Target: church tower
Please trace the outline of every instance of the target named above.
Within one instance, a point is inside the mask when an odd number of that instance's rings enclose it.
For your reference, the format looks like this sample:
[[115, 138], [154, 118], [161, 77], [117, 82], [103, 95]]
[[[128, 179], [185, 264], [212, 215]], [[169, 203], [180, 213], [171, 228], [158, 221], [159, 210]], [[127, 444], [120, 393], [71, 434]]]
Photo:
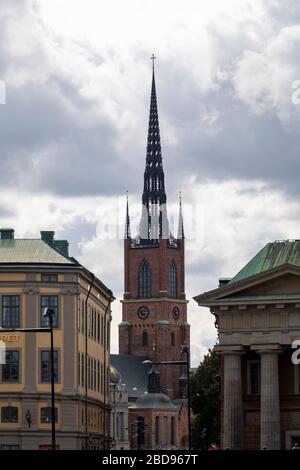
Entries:
[[[170, 232], [167, 213], [167, 200], [165, 188], [159, 125], [154, 67], [154, 56], [152, 56], [153, 64], [147, 149], [142, 200], [142, 212], [139, 232], [135, 237], [131, 235], [129, 209], [127, 200], [124, 246], [124, 296], [122, 302], [122, 321], [119, 327], [119, 354], [147, 357], [154, 362], [182, 360], [181, 349], [183, 345], [189, 346], [189, 326], [187, 322], [187, 302], [185, 292], [185, 246], [181, 201], [179, 203], [179, 218], [177, 239]], [[185, 389], [186, 383], [186, 372], [180, 365], [176, 366], [160, 366], [160, 379], [161, 385], [172, 398], [180, 396]]]

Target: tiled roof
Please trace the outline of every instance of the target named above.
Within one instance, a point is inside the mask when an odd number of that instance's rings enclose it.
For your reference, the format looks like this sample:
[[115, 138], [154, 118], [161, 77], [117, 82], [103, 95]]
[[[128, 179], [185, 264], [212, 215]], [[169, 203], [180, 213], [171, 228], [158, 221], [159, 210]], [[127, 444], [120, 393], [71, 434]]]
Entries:
[[38, 263], [45, 264], [77, 264], [75, 260], [65, 256], [56, 249], [51, 246], [40, 239], [0, 239], [0, 264]]

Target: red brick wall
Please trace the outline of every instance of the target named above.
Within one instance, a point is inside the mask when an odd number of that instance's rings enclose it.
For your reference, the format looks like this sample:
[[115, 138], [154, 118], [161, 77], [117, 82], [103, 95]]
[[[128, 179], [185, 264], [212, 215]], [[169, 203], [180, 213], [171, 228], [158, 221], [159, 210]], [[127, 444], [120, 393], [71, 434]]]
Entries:
[[159, 245], [155, 247], [131, 247], [130, 240], [125, 240], [124, 245], [124, 285], [125, 287], [124, 298], [138, 298], [138, 270], [141, 263], [146, 258], [151, 267], [152, 281], [151, 289], [152, 297], [160, 297], [168, 295], [168, 276], [169, 264], [173, 258], [177, 268], [177, 282], [179, 298], [185, 299], [184, 274], [184, 241], [179, 239], [177, 248], [169, 247], [166, 239], [160, 239]]
[[[186, 302], [179, 302], [185, 299], [184, 272], [184, 241], [179, 239], [177, 248], [169, 247], [166, 240], [160, 239], [159, 247], [131, 247], [130, 240], [124, 240], [124, 302], [122, 308], [122, 320], [129, 322], [130, 326], [121, 324], [119, 328], [119, 348], [120, 354], [130, 354], [140, 356], [146, 356], [155, 361], [181, 360], [180, 347], [184, 344], [190, 345], [189, 328], [186, 324], [187, 320]], [[178, 380], [181, 373], [181, 366], [161, 366], [161, 385], [168, 390], [169, 396], [176, 396], [179, 392], [179, 384]], [[151, 299], [138, 299], [138, 280], [139, 266], [145, 258], [149, 262], [151, 271]], [[168, 291], [169, 283], [169, 266], [172, 259], [175, 261], [177, 270], [177, 298], [171, 299]], [[150, 312], [149, 317], [144, 320], [139, 319], [137, 313], [140, 306], [146, 306]], [[172, 312], [175, 305], [180, 309], [180, 316], [178, 320], [174, 320]], [[145, 331], [149, 336], [148, 346], [143, 346], [142, 338]], [[175, 346], [171, 342], [171, 333], [175, 334]], [[161, 320], [167, 320], [170, 324], [156, 324]], [[125, 301], [135, 300], [133, 303]]]

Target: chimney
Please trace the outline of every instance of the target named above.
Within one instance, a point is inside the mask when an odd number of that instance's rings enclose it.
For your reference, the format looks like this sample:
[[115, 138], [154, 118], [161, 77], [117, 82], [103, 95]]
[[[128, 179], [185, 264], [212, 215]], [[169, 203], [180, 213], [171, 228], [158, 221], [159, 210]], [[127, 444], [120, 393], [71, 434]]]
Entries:
[[45, 242], [50, 245], [53, 245], [54, 243], [54, 238], [55, 232], [53, 231], [41, 231], [41, 239]]
[[219, 278], [219, 286], [217, 287], [221, 288], [224, 287], [230, 282], [232, 278]]
[[69, 257], [69, 242], [66, 240], [55, 240], [54, 243], [55, 248], [60, 251], [63, 255]]
[[0, 232], [1, 238], [2, 240], [6, 239], [14, 239], [14, 229], [12, 228], [0, 228]]

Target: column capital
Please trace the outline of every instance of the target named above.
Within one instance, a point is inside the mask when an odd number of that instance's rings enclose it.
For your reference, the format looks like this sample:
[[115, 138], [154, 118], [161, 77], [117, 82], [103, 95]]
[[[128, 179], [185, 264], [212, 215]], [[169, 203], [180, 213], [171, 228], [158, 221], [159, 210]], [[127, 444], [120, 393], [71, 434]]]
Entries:
[[272, 354], [276, 353], [279, 354], [284, 351], [283, 350], [282, 346], [279, 344], [263, 344], [259, 345], [251, 345], [250, 350], [258, 353], [259, 354], [268, 353]]
[[218, 345], [214, 347], [214, 351], [215, 351], [223, 355], [238, 355], [246, 353], [246, 349], [242, 346], [237, 345], [237, 346]]

